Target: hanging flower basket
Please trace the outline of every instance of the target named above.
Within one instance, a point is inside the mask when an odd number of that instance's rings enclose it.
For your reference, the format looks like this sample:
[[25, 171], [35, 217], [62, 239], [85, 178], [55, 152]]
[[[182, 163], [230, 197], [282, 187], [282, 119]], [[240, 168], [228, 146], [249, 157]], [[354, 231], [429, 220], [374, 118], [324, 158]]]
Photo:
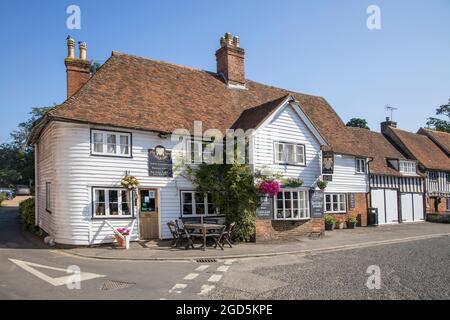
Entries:
[[274, 180], [268, 180], [261, 182], [261, 183], [259, 187], [259, 191], [264, 194], [268, 194], [269, 196], [273, 196], [277, 195], [280, 191], [280, 184], [278, 181]]
[[135, 189], [139, 186], [139, 182], [136, 177], [127, 175], [127, 176], [124, 177], [121, 182], [122, 187], [127, 188], [125, 189], [131, 190]]

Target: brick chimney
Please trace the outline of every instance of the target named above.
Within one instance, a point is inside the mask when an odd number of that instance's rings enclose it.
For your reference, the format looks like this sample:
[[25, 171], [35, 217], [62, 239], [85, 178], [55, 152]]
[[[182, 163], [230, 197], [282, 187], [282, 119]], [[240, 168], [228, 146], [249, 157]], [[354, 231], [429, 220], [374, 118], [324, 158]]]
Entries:
[[69, 98], [74, 94], [89, 80], [90, 76], [90, 68], [91, 62], [86, 59], [86, 44], [82, 42], [79, 42], [79, 58], [75, 58], [74, 49], [75, 43], [74, 39], [69, 36], [67, 39], [68, 55], [65, 59], [66, 70], [67, 74], [67, 98]]
[[228, 85], [235, 86], [245, 86], [245, 76], [244, 59], [245, 53], [244, 49], [239, 47], [239, 37], [237, 36], [232, 37], [231, 33], [226, 33], [220, 40], [221, 48], [216, 51], [217, 73], [223, 76]]
[[386, 133], [388, 127], [397, 128], [397, 122], [390, 120], [390, 118], [388, 117], [386, 117], [386, 121], [382, 122], [381, 121], [380, 127], [381, 125], [381, 131], [382, 133]]

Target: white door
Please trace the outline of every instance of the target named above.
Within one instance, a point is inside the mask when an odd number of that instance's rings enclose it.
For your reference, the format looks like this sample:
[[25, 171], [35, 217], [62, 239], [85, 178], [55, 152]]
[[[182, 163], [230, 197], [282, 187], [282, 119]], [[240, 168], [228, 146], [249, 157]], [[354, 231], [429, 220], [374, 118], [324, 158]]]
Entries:
[[414, 214], [414, 220], [417, 221], [424, 220], [423, 196], [424, 195], [415, 193], [416, 194], [413, 194]]
[[385, 189], [385, 193], [386, 217], [386, 223], [398, 223], [398, 205], [397, 190], [387, 189]]
[[413, 205], [413, 194], [411, 193], [401, 193], [401, 211], [402, 221], [405, 222], [410, 222], [414, 220], [413, 217], [413, 213], [415, 213], [415, 211]]
[[386, 223], [385, 216], [385, 210], [384, 193], [384, 189], [372, 189], [371, 192], [371, 199], [372, 207], [378, 209], [378, 223], [380, 224], [384, 224]]

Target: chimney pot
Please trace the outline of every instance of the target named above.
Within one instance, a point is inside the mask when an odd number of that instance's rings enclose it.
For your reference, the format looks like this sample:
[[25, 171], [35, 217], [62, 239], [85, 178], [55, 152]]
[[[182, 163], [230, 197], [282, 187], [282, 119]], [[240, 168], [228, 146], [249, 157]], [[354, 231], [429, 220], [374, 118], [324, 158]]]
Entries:
[[239, 45], [239, 38], [238, 36], [234, 36], [233, 39], [233, 46], [237, 47], [238, 49]]
[[67, 38], [68, 56], [66, 57], [73, 59], [75, 58], [74, 49], [75, 43], [74, 39], [69, 36]]
[[85, 42], [79, 42], [79, 58], [82, 60], [86, 60], [86, 51], [87, 47]]

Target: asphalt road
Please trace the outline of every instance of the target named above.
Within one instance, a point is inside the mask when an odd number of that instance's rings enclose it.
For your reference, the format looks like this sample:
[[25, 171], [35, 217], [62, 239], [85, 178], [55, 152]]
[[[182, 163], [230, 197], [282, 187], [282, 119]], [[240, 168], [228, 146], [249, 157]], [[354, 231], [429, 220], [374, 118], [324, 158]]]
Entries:
[[[403, 243], [311, 255], [290, 255], [256, 259], [224, 260], [213, 263], [138, 261], [112, 261], [88, 259], [66, 255], [47, 247], [40, 247], [21, 231], [16, 207], [0, 208], [0, 299], [194, 299], [381, 299], [450, 299], [450, 293], [450, 239], [446, 237]], [[365, 286], [368, 276], [365, 271], [369, 265], [379, 265], [381, 273], [381, 289], [370, 290]], [[66, 271], [69, 266], [77, 266], [81, 272], [82, 278], [79, 289], [67, 287], [66, 281], [72, 274]]]
[[[316, 255], [290, 256], [262, 259], [250, 259], [237, 262], [224, 279], [221, 286], [207, 297], [213, 299], [370, 299], [450, 299], [450, 240], [448, 236], [440, 238], [341, 251]], [[365, 285], [371, 274], [366, 273], [368, 266], [378, 266], [380, 273], [380, 289], [370, 289]]]

